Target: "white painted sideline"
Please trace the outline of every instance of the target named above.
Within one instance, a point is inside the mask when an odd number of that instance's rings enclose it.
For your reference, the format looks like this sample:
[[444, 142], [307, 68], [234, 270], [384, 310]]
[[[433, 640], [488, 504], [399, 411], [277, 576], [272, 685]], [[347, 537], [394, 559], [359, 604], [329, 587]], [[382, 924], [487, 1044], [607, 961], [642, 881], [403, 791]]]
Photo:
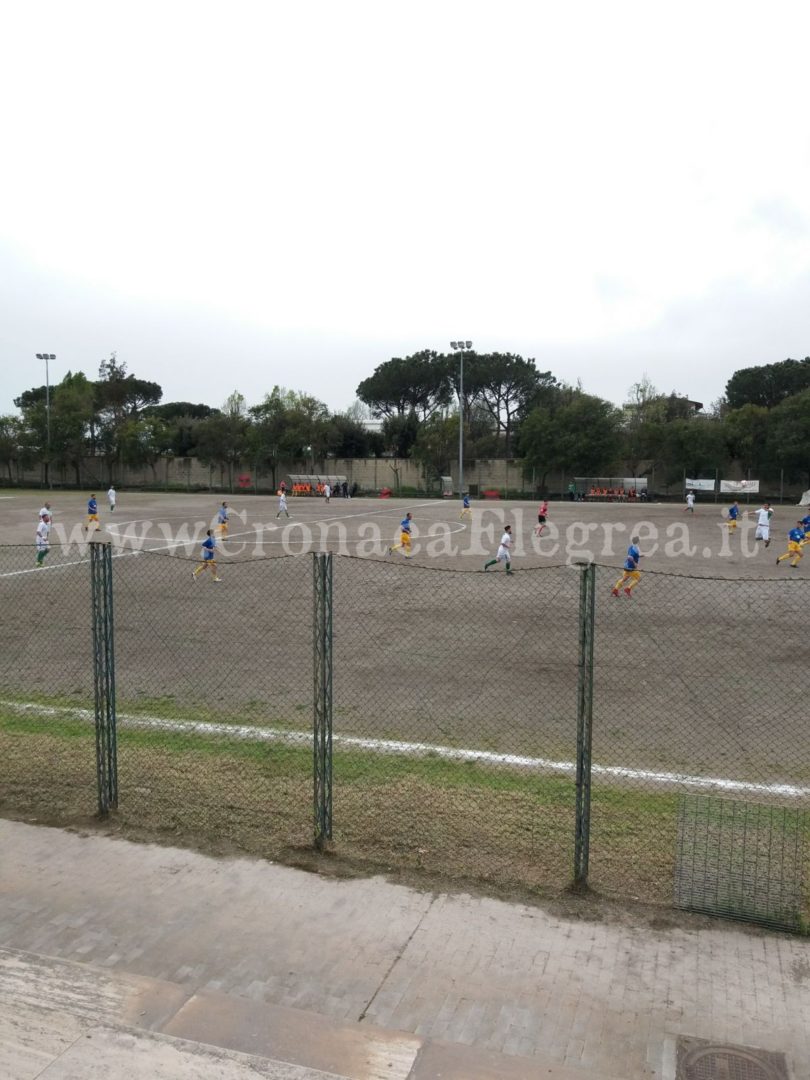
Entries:
[[[484, 763], [568, 775], [576, 774], [576, 763], [518, 755], [397, 740], [385, 740], [333, 734], [333, 745], [367, 750], [378, 753], [412, 756], [434, 756], [448, 760]], [[592, 763], [592, 775], [636, 783], [663, 786], [798, 798], [810, 797], [810, 788], [784, 784], [770, 784], [735, 780], [721, 777], [704, 777], [685, 774], [649, 771], [622, 766], [605, 766]], [[146, 715], [117, 713], [117, 721], [123, 727], [204, 735], [223, 735], [251, 741], [276, 741], [291, 744], [310, 745], [312, 736], [310, 732], [204, 721], [170, 720]], [[95, 721], [91, 710], [66, 706], [49, 706], [33, 703], [0, 700], [0, 708], [43, 716], [67, 715], [89, 722]]]

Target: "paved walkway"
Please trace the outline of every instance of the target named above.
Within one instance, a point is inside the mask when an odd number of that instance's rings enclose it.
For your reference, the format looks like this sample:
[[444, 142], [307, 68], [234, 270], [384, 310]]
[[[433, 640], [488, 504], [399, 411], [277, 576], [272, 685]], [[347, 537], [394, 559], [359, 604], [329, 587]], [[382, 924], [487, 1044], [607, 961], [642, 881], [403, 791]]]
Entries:
[[[648, 920], [643, 913], [608, 922], [573, 921], [529, 906], [470, 896], [422, 893], [378, 879], [341, 881], [249, 859], [211, 859], [195, 853], [0, 821], [0, 951], [0, 1001], [10, 1002], [24, 985], [42, 988], [27, 1004], [46, 1026], [48, 1007], [68, 1017], [70, 1002], [55, 995], [51, 987], [130, 980], [149, 1008], [85, 1011], [111, 1026], [96, 1037], [112, 1053], [120, 1053], [114, 1024], [127, 1025], [132, 1046], [145, 1039], [154, 1054], [205, 1052], [153, 1041], [164, 1037], [208, 1043], [297, 1065], [358, 1080], [377, 1075], [346, 1055], [331, 1063], [315, 1053], [313, 1031], [332, 1033], [332, 1045], [383, 1046], [391, 1061], [382, 1075], [422, 1080], [443, 1077], [558, 1077], [674, 1080], [678, 1035], [784, 1053], [791, 1080], [810, 1080], [810, 941], [700, 919]], [[68, 1077], [73, 1073], [47, 1071], [29, 1075]], [[204, 1071], [190, 1075], [232, 1075]]]

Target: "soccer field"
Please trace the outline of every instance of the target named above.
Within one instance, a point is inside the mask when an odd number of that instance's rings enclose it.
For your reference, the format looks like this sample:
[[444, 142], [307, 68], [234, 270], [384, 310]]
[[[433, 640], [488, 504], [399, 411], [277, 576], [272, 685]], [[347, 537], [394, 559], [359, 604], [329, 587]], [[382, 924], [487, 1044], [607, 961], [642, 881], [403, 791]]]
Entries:
[[[631, 536], [639, 533], [645, 569], [700, 576], [753, 579], [775, 575], [775, 554], [785, 549], [787, 531], [806, 510], [788, 505], [774, 508], [772, 542], [767, 554], [754, 540], [753, 502], [735, 533], [728, 533], [724, 503], [699, 503], [691, 515], [679, 503], [653, 504], [551, 502], [547, 534], [538, 539], [534, 535], [537, 505], [529, 502], [474, 501], [472, 519], [460, 520], [460, 504], [455, 500], [354, 499], [288, 498], [290, 518], [277, 518], [278, 500], [268, 496], [134, 493], [119, 492], [116, 512], [109, 513], [103, 493], [98, 493], [102, 528], [97, 536], [127, 550], [143, 549], [185, 557], [195, 556], [206, 528], [215, 528], [217, 511], [224, 497], [231, 513], [229, 538], [223, 550], [223, 562], [325, 550], [364, 557], [382, 557], [388, 544], [397, 539], [399, 522], [407, 510], [414, 514], [414, 553], [418, 564], [457, 569], [481, 569], [486, 558], [494, 554], [503, 525], [512, 524], [515, 541], [515, 569], [554, 565], [588, 557], [620, 567]], [[0, 544], [32, 544], [39, 509], [46, 499], [52, 503], [55, 545], [82, 540], [87, 496], [75, 492], [33, 493], [1, 495]], [[56, 547], [47, 564], [58, 563]]]
[[[271, 762], [290, 761], [308, 745], [312, 710], [312, 551], [334, 551], [333, 680], [336, 820], [349, 847], [377, 821], [397, 817], [402, 848], [423, 865], [462, 842], [487, 852], [486, 864], [521, 881], [521, 863], [540, 861], [554, 831], [568, 835], [576, 745], [581, 559], [598, 562], [593, 694], [593, 737], [595, 830], [618, 828], [637, 861], [666, 834], [667, 854], [640, 895], [660, 889], [671, 864], [674, 799], [681, 791], [715, 791], [735, 798], [807, 804], [810, 793], [810, 745], [803, 713], [810, 682], [803, 633], [808, 594], [805, 571], [774, 566], [780, 540], [765, 550], [746, 523], [730, 536], [717, 505], [701, 504], [693, 517], [676, 505], [550, 504], [551, 537], [534, 538], [535, 504], [475, 503], [472, 522], [460, 520], [456, 501], [289, 499], [291, 519], [276, 519], [277, 499], [233, 496], [229, 531], [218, 558], [221, 583], [192, 577], [201, 538], [212, 524], [222, 496], [121, 494], [114, 516], [102, 509], [101, 539], [113, 544], [117, 701], [124, 749], [127, 730], [141, 755], [161, 741], [188, 752], [166, 788], [189, 783], [191, 750], [202, 744], [227, 758], [235, 746], [262, 745]], [[81, 535], [84, 503], [75, 493], [53, 495], [55, 533], [75, 542], [52, 548], [43, 570], [35, 570], [32, 534], [42, 494], [4, 500], [2, 543], [0, 576], [6, 610], [19, 614], [3, 626], [3, 694], [18, 729], [67, 732], [81, 702], [87, 707], [91, 656], [88, 563]], [[643, 577], [632, 598], [610, 596], [631, 535], [640, 534]], [[513, 576], [481, 569], [509, 522], [516, 538]], [[414, 558], [385, 554], [407, 509], [414, 517]], [[776, 538], [790, 527], [796, 508], [782, 507], [773, 518]], [[297, 763], [287, 783], [305, 785], [306, 764]], [[231, 763], [220, 782], [234, 789], [236, 772]], [[493, 813], [511, 839], [486, 823]], [[593, 842], [593, 859], [599, 881], [600, 846]], [[613, 861], [604, 881], [622, 878]], [[563, 876], [564, 855], [555, 861], [554, 876]], [[206, 814], [215, 816], [215, 784]], [[250, 766], [269, 767], [260, 755]]]

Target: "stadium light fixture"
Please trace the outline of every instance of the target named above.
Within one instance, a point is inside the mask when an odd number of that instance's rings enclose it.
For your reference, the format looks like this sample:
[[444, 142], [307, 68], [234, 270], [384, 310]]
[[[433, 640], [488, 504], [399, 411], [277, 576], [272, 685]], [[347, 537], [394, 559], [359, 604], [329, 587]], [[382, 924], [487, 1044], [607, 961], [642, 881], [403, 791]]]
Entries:
[[460, 359], [459, 388], [459, 464], [458, 468], [459, 484], [459, 495], [464, 496], [463, 451], [464, 410], [463, 391], [464, 367], [464, 351], [472, 349], [473, 341], [459, 339], [450, 343], [452, 349], [459, 353]]

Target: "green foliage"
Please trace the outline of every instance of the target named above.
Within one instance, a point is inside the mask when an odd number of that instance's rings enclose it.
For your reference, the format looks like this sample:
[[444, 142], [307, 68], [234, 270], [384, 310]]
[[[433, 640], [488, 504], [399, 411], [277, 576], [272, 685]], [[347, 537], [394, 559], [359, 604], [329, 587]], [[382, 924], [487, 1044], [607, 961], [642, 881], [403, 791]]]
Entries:
[[[252, 409], [236, 390], [219, 410], [201, 402], [161, 402], [161, 386], [130, 374], [114, 354], [101, 364], [97, 381], [70, 372], [50, 390], [50, 410], [45, 385], [26, 389], [14, 400], [21, 416], [0, 417], [0, 466], [13, 484], [13, 466], [40, 463], [73, 470], [80, 485], [83, 458], [102, 455], [111, 480], [117, 464], [154, 467], [161, 455], [194, 456], [224, 471], [217, 483], [232, 488], [237, 465], [271, 473], [274, 485], [281, 462], [300, 462], [307, 468], [329, 456], [344, 458], [389, 455], [419, 460], [427, 478], [448, 472], [456, 457], [461, 357], [423, 350], [384, 362], [358, 387], [358, 401], [343, 413], [331, 414], [326, 405], [312, 395], [276, 386]], [[727, 396], [710, 415], [697, 415], [685, 395], [660, 393], [646, 377], [632, 387], [622, 411], [577, 387], [563, 385], [548, 371], [537, 371], [535, 361], [510, 353], [477, 354], [471, 350], [464, 354], [463, 419], [467, 459], [520, 456], [538, 473], [542, 487], [551, 469], [584, 475], [608, 474], [616, 470], [635, 475], [657, 468], [670, 485], [686, 475], [705, 475], [728, 465], [759, 478], [810, 481], [810, 357], [735, 371], [727, 385]], [[381, 433], [368, 431], [366, 421], [370, 415], [384, 418]]]
[[447, 418], [435, 415], [419, 426], [411, 456], [421, 463], [426, 480], [443, 475], [448, 475], [450, 471], [450, 464], [457, 452], [459, 439], [458, 414]]
[[447, 358], [431, 350], [424, 350], [405, 358], [394, 358], [378, 366], [372, 375], [361, 382], [357, 389], [357, 397], [368, 406], [375, 417], [401, 417], [413, 412], [420, 419], [424, 419], [450, 404], [451, 391]]
[[419, 422], [416, 413], [412, 412], [406, 415], [396, 415], [388, 416], [383, 423], [382, 432], [382, 437], [384, 448], [398, 458], [404, 458], [410, 456], [411, 450], [416, 441], [419, 428]]
[[10, 415], [2, 415], [0, 419], [0, 461], [7, 471], [9, 483], [13, 483], [12, 464], [22, 459], [24, 452], [23, 448], [24, 432], [23, 422], [18, 418]]
[[[501, 437], [503, 456], [512, 456], [514, 434], [519, 421], [530, 409], [551, 404], [554, 392], [558, 386], [556, 379], [548, 372], [537, 372], [534, 359], [525, 360], [521, 357], [511, 353], [471, 354], [465, 360], [464, 388], [465, 404], [465, 416], [475, 409], [487, 416], [494, 431]], [[454, 367], [451, 380], [457, 393], [459, 389], [459, 376]]]
[[766, 408], [773, 408], [788, 398], [810, 388], [810, 356], [801, 360], [787, 359], [781, 362], [738, 370], [733, 374], [726, 387], [726, 398], [730, 408], [735, 409], [750, 405]]
[[621, 412], [608, 402], [578, 390], [571, 393], [568, 401], [553, 412], [538, 407], [530, 413], [521, 429], [520, 448], [527, 464], [536, 468], [543, 479], [551, 469], [560, 469], [570, 474], [589, 475], [611, 472], [619, 459], [621, 448]]
[[781, 402], [771, 413], [768, 434], [768, 448], [769, 456], [779, 467], [784, 468], [789, 480], [800, 479], [810, 486], [810, 388]]

